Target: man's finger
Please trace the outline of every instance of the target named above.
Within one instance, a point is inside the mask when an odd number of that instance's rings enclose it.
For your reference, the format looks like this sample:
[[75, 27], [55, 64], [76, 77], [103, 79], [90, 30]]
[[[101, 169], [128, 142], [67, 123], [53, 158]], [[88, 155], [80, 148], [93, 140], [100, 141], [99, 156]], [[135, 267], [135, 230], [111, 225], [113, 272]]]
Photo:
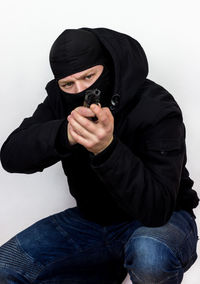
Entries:
[[79, 124], [75, 119], [71, 118], [68, 119], [70, 125], [77, 134], [87, 139], [91, 138], [90, 139], [93, 137], [93, 134]]
[[109, 118], [108, 111], [106, 109], [108, 108], [102, 108], [94, 104], [93, 103], [90, 107], [93, 112], [94, 112], [97, 117], [99, 122], [106, 126], [109, 122], [110, 116]]
[[89, 131], [89, 132], [94, 133], [96, 128], [93, 122], [92, 122], [87, 118], [81, 115], [80, 115], [78, 111], [74, 110], [74, 112], [73, 110], [70, 116], [68, 116], [68, 118], [69, 122], [71, 118], [75, 120], [83, 127]]
[[75, 110], [81, 115], [85, 117], [94, 117], [95, 115], [93, 111], [89, 108], [81, 106], [82, 107], [77, 107]]

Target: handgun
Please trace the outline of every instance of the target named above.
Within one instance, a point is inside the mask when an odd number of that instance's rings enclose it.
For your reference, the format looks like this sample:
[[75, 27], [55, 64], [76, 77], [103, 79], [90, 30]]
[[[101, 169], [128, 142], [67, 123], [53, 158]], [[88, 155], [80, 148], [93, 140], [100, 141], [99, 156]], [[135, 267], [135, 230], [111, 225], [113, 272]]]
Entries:
[[[91, 104], [95, 104], [99, 105], [100, 103], [100, 99], [101, 91], [98, 89], [90, 89], [85, 92], [84, 104], [82, 105], [89, 108]], [[91, 118], [92, 121], [96, 121], [97, 119], [97, 117], [96, 116]]]

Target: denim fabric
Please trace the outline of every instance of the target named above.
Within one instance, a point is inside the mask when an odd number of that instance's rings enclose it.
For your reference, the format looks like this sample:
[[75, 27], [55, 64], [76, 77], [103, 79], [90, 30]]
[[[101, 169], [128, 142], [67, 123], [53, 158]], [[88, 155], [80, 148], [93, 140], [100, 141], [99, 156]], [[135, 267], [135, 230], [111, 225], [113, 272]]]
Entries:
[[183, 273], [188, 270], [197, 258], [196, 248], [198, 239], [196, 222], [192, 216], [187, 212], [182, 210], [178, 212], [174, 212], [168, 223], [165, 225], [160, 227], [152, 228], [142, 226], [135, 231], [129, 239], [125, 246], [125, 266], [129, 272], [133, 284], [134, 283], [150, 284], [159, 283], [163, 283], [172, 284], [181, 283], [183, 277]]
[[168, 223], [164, 226], [152, 228], [143, 226], [139, 221], [126, 222], [109, 226], [102, 226], [93, 222], [84, 219], [77, 207], [74, 207], [43, 219], [34, 224], [11, 239], [0, 248], [0, 284], [7, 284], [78, 284], [120, 284], [125, 279], [128, 270], [133, 283], [153, 284], [158, 283], [181, 283], [184, 272], [196, 261], [197, 229], [195, 220], [190, 214], [185, 211], [174, 212]]

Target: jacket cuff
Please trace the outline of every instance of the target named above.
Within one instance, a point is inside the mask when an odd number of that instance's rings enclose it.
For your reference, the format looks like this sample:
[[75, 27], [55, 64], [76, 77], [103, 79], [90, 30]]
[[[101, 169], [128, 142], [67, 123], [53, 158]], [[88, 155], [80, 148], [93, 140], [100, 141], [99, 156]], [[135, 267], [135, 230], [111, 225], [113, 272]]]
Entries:
[[90, 153], [91, 161], [93, 166], [98, 166], [102, 164], [110, 157], [114, 150], [117, 144], [117, 140], [115, 136], [112, 141], [107, 148], [103, 150], [103, 151], [96, 155], [95, 155], [92, 153]]
[[68, 122], [69, 121], [65, 120], [61, 123], [61, 125], [57, 133], [55, 145], [57, 152], [61, 154], [64, 154], [70, 150], [71, 150], [78, 147], [78, 144], [72, 145], [70, 145], [68, 138], [67, 132], [67, 128]]

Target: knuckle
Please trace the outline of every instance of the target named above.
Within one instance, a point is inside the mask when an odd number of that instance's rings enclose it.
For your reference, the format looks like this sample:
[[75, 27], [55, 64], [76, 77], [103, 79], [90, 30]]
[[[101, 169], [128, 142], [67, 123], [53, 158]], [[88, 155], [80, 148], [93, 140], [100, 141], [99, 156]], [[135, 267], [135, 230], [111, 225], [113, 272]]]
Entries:
[[102, 115], [101, 120], [102, 122], [106, 122], [107, 118], [105, 115]]
[[90, 124], [89, 120], [87, 118], [84, 123], [84, 126], [87, 128], [89, 128]]
[[74, 118], [77, 118], [77, 112], [78, 111], [74, 110], [71, 112], [72, 118], [76, 119]]
[[105, 131], [99, 131], [97, 135], [98, 139], [101, 140], [105, 137]]
[[92, 141], [88, 141], [87, 143], [87, 147], [88, 149], [92, 149], [94, 145], [94, 142]]
[[107, 107], [106, 106], [105, 111], [106, 115], [109, 116], [110, 116], [111, 113], [109, 108]]
[[74, 110], [79, 112], [80, 110], [80, 112], [84, 110], [86, 108], [82, 106], [79, 106], [74, 109]]
[[71, 127], [72, 126], [76, 126], [74, 125], [76, 124], [74, 119], [73, 118], [70, 122]]

